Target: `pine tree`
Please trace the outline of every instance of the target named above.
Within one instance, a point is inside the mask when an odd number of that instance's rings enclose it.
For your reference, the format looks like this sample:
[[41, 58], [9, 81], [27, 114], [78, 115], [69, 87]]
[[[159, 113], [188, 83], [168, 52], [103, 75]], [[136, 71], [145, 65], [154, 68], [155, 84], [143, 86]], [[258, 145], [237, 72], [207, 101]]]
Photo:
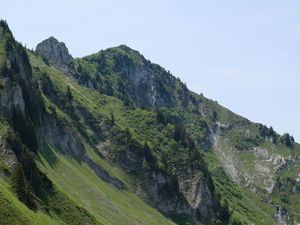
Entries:
[[74, 97], [73, 96], [69, 85], [67, 88], [66, 97], [69, 102], [72, 102]]
[[173, 137], [175, 141], [180, 142], [180, 141], [184, 142], [185, 141], [186, 133], [185, 129], [182, 125], [178, 124], [175, 124], [175, 128]]
[[3, 63], [2, 63], [0, 71], [0, 75], [4, 77], [8, 76], [9, 70], [8, 70], [6, 62], [5, 62]]
[[164, 113], [159, 109], [161, 108], [156, 108], [156, 118], [158, 123], [165, 124], [166, 123], [166, 119]]
[[230, 214], [228, 202], [229, 201], [225, 200], [223, 208], [223, 212], [222, 215], [224, 220], [227, 221], [229, 220], [230, 216]]
[[111, 112], [111, 119], [110, 120], [112, 125], [116, 124], [115, 123], [115, 117], [113, 112]]
[[149, 146], [147, 142], [144, 142], [143, 149], [144, 155], [147, 163], [151, 165], [154, 165], [155, 163], [155, 157], [153, 156]]
[[13, 126], [15, 131], [17, 131], [20, 136], [23, 143], [31, 150], [35, 152], [37, 150], [38, 146], [35, 130], [31, 120], [30, 120], [26, 118], [25, 117], [20, 110], [20, 109], [14, 107], [13, 110]]
[[81, 63], [79, 62], [77, 69], [78, 73], [82, 74], [81, 73], [83, 72], [83, 69]]
[[12, 181], [12, 188], [19, 200], [25, 203], [27, 198], [25, 178], [23, 170], [21, 165], [19, 164], [18, 163], [12, 174], [11, 183]]
[[289, 133], [285, 133], [285, 134], [282, 135], [284, 136], [281, 136], [280, 140], [283, 145], [284, 143], [287, 147], [291, 147], [293, 146], [293, 142], [291, 137]]
[[12, 184], [12, 188], [19, 200], [25, 204], [28, 207], [33, 210], [37, 209], [37, 206], [34, 199], [35, 197], [31, 191], [31, 190], [27, 183], [26, 184], [26, 179], [24, 174], [22, 166], [19, 164], [18, 163], [12, 174], [11, 182]]

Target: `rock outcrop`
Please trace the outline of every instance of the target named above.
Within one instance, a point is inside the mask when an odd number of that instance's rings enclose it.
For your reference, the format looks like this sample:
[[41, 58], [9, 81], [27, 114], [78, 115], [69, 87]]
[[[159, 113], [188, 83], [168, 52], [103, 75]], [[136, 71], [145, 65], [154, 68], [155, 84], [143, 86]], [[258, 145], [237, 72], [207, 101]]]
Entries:
[[0, 40], [2, 42], [5, 49], [5, 56], [3, 56], [0, 67], [1, 68], [0, 73], [0, 107], [3, 114], [9, 117], [13, 116], [13, 108], [20, 110], [23, 115], [25, 115], [25, 111], [27, 110], [25, 106], [26, 102], [33, 101], [34, 96], [30, 96], [30, 90], [33, 90], [34, 85], [31, 81], [32, 72], [28, 57], [25, 51], [21, 45], [14, 40], [12, 35], [8, 28], [4, 23], [0, 27], [0, 31], [1, 35]]
[[285, 208], [281, 207], [283, 206], [278, 205], [276, 211], [277, 211], [275, 216], [274, 216], [278, 223], [278, 225], [286, 225], [288, 224], [287, 221], [289, 217], [288, 213]]
[[150, 203], [154, 207], [158, 209], [163, 213], [169, 216], [174, 214], [179, 215], [184, 215], [192, 219], [199, 225], [208, 225], [212, 223], [216, 217], [219, 205], [213, 188], [209, 186], [210, 182], [208, 177], [201, 175], [191, 167], [187, 166], [186, 168], [176, 168], [176, 172], [172, 175], [158, 169], [150, 168], [146, 169], [142, 167], [145, 161], [145, 157], [140, 149], [128, 149], [125, 151], [118, 151], [116, 146], [110, 142], [105, 143], [99, 144], [98, 150], [104, 155], [107, 160], [117, 163], [126, 171], [136, 175], [137, 179], [137, 185], [136, 192]]
[[36, 48], [36, 53], [40, 55], [41, 55], [44, 60], [44, 61], [48, 62], [58, 68], [61, 69], [66, 72], [72, 72], [74, 69], [74, 65], [72, 56], [70, 55], [68, 50], [66, 46], [63, 42], [59, 42], [56, 38], [52, 37], [51, 37], [47, 39], [38, 44]]

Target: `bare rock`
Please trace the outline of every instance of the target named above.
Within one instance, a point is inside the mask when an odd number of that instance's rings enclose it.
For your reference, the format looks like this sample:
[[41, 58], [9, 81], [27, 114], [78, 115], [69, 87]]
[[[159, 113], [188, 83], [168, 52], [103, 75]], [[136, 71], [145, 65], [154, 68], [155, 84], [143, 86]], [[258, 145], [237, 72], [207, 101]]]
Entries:
[[51, 64], [60, 69], [64, 70], [65, 72], [69, 72], [73, 70], [74, 68], [73, 59], [68, 50], [66, 46], [63, 42], [59, 42], [56, 38], [52, 37], [51, 37], [47, 39], [38, 44], [36, 48], [36, 53], [37, 53], [42, 56], [44, 60], [46, 60]]

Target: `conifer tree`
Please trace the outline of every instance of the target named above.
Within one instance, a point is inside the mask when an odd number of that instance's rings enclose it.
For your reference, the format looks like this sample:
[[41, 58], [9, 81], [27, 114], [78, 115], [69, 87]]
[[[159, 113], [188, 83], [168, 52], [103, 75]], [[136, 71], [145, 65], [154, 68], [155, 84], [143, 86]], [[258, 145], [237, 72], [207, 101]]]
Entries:
[[69, 85], [67, 88], [67, 90], [66, 97], [69, 102], [72, 102], [73, 100], [73, 96]]
[[12, 188], [19, 200], [25, 203], [27, 198], [25, 178], [23, 170], [21, 165], [19, 164], [18, 163], [14, 170], [12, 174], [11, 183], [12, 181]]
[[26, 179], [23, 170], [22, 166], [19, 164], [17, 164], [17, 165], [13, 172], [11, 180], [12, 186], [12, 188], [19, 200], [25, 204], [25, 205], [31, 209], [35, 210], [37, 207], [36, 202], [35, 204], [34, 198], [35, 198], [30, 188], [26, 182]]

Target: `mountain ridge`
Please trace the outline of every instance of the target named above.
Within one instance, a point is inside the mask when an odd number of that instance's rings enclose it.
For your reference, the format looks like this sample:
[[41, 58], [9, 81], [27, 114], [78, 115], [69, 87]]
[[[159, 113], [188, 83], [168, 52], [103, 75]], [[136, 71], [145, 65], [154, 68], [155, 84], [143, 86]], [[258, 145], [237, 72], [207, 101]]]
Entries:
[[[147, 204], [157, 209], [165, 216], [172, 219], [176, 224], [265, 224], [286, 223], [293, 224], [299, 216], [297, 209], [298, 187], [297, 179], [299, 146], [290, 135], [280, 136], [272, 129], [250, 121], [233, 113], [214, 102], [192, 92], [177, 78], [158, 65], [153, 64], [136, 51], [123, 46], [104, 50], [86, 57], [73, 59], [71, 64], [61, 65], [55, 60], [45, 60], [45, 54], [27, 51], [32, 72], [28, 87], [18, 89], [13, 85], [7, 95], [18, 93], [18, 101], [1, 101], [1, 107], [11, 104], [22, 112], [27, 118], [31, 103], [22, 102], [24, 90], [32, 86], [31, 81], [37, 83], [38, 98], [43, 106], [36, 108], [42, 112], [32, 120], [37, 122], [31, 126], [24, 124], [29, 133], [36, 129], [38, 143], [32, 151], [28, 139], [22, 130], [12, 126], [12, 135], [21, 136], [21, 140], [29, 149], [40, 170], [45, 172], [58, 191], [63, 193], [72, 203], [67, 203], [86, 209], [85, 216], [78, 220], [89, 219], [92, 223], [117, 224], [122, 221], [126, 224], [157, 224], [155, 217], [162, 219], [158, 224], [169, 224], [168, 220], [150, 209]], [[54, 213], [55, 218], [68, 224], [76, 224], [71, 218]], [[19, 75], [17, 69], [7, 69], [14, 77], [26, 77], [29, 72]], [[143, 212], [133, 206], [133, 202], [145, 209], [151, 217], [143, 218]], [[117, 190], [115, 186], [116, 179], [123, 183], [125, 190]], [[112, 215], [113, 208], [119, 212], [119, 217], [112, 216], [110, 220], [106, 215]], [[15, 155], [6, 146], [3, 150]], [[76, 179], [84, 182], [82, 186], [76, 183]], [[10, 180], [10, 176], [4, 176], [3, 180]], [[0, 76], [7, 75], [5, 68]], [[8, 118], [8, 125], [2, 125], [9, 128], [11, 124]], [[8, 160], [4, 160], [4, 165], [9, 165]], [[54, 206], [48, 205], [50, 212]], [[93, 201], [102, 196], [99, 202]], [[118, 201], [116, 197], [127, 200]], [[84, 188], [89, 191], [85, 192], [79, 188]], [[1, 89], [1, 100], [4, 100]], [[255, 199], [254, 204], [249, 198]], [[89, 177], [89, 181], [83, 177]], [[3, 121], [7, 120], [5, 115]]]

